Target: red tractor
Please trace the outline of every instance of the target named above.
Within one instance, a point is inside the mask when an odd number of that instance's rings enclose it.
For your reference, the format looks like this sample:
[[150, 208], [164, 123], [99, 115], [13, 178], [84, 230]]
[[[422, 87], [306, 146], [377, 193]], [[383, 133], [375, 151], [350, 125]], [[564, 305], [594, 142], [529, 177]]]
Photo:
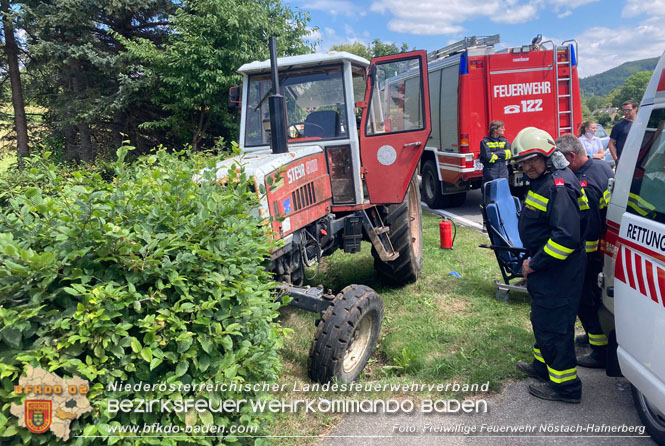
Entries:
[[348, 253], [359, 252], [361, 239], [371, 241], [375, 269], [392, 283], [403, 284], [416, 281], [422, 266], [422, 231], [420, 197], [416, 169], [431, 130], [426, 54], [423, 50], [367, 60], [345, 52], [276, 58], [274, 42], [271, 38], [271, 60], [244, 64], [239, 70], [243, 77], [242, 88], [231, 89], [231, 102], [241, 102], [240, 146], [244, 154], [217, 164], [217, 179], [222, 183], [230, 170], [241, 164], [260, 196], [259, 216], [269, 222], [276, 237], [283, 241], [283, 245], [272, 253], [269, 268], [282, 284], [282, 289], [293, 298], [290, 305], [321, 314], [309, 359], [309, 375], [314, 381], [325, 382], [334, 378], [342, 382], [354, 381], [363, 369], [377, 342], [383, 315], [382, 299], [368, 286], [351, 284], [336, 295], [326, 294], [322, 288], [302, 287], [306, 270], [339, 248]]

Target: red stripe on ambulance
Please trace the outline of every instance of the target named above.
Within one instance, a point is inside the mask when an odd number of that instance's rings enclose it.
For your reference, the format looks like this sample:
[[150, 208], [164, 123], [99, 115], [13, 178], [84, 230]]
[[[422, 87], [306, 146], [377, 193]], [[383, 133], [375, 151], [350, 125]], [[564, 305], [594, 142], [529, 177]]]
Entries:
[[615, 278], [625, 283], [626, 283], [624, 268], [623, 255], [624, 257], [624, 249], [626, 248], [621, 248], [618, 250], [618, 254], [615, 269]]
[[665, 269], [659, 267], [636, 252], [634, 252], [626, 246], [621, 246], [618, 252], [617, 259], [615, 266], [615, 279], [627, 284], [633, 289], [648, 297], [655, 303], [660, 302], [665, 308]]
[[625, 262], [626, 270], [626, 274], [628, 278], [628, 283], [631, 288], [636, 289], [635, 281], [634, 276], [633, 264], [632, 251], [624, 247]]
[[658, 272], [658, 282], [659, 288], [661, 291], [661, 302], [664, 307], [665, 307], [665, 296], [663, 296], [662, 290], [665, 290], [665, 270], [661, 269], [662, 268], [657, 268]]
[[647, 276], [648, 285], [650, 290], [650, 294], [649, 294], [651, 298], [654, 302], [658, 303], [657, 289], [655, 285], [654, 276], [654, 266], [649, 260], [645, 260]]
[[639, 290], [641, 294], [646, 295], [650, 294], [646, 291], [645, 285], [643, 267], [643, 260], [641, 256], [635, 253], [635, 268], [637, 281], [639, 286]]

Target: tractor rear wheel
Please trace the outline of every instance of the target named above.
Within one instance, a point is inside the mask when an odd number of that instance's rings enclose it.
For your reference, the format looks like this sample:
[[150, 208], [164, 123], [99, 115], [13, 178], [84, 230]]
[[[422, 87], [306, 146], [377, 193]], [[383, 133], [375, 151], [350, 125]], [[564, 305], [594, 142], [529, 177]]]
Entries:
[[382, 261], [377, 251], [372, 247], [375, 270], [391, 283], [401, 285], [416, 281], [419, 277], [423, 262], [422, 253], [423, 248], [422, 229], [422, 209], [420, 203], [420, 191], [415, 174], [411, 181], [405, 197], [402, 203], [379, 207], [378, 210], [384, 223], [389, 229], [388, 236], [395, 251], [399, 252], [399, 257], [392, 261]]
[[362, 285], [350, 285], [343, 289], [335, 298], [332, 305], [327, 308], [318, 324], [316, 334], [310, 352], [308, 363], [309, 376], [312, 380], [323, 383], [336, 379], [339, 382], [346, 383], [354, 381], [360, 375], [371, 355], [377, 343], [383, 316], [383, 303], [379, 295], [369, 287]]

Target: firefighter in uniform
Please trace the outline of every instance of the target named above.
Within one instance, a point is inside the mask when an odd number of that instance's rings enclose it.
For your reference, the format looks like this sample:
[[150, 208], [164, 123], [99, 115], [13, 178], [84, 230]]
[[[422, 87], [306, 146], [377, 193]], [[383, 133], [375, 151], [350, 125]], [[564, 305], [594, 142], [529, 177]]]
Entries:
[[580, 185], [585, 191], [589, 204], [589, 216], [585, 236], [585, 248], [587, 255], [587, 265], [578, 315], [588, 336], [588, 341], [592, 349], [592, 354], [577, 359], [578, 365], [591, 368], [604, 368], [606, 364], [608, 340], [601, 328], [598, 315], [602, 297], [600, 289], [597, 284], [597, 278], [602, 269], [602, 260], [599, 249], [599, 242], [600, 236], [605, 230], [605, 219], [610, 196], [608, 185], [609, 179], [615, 177], [612, 169], [602, 160], [589, 158], [583, 145], [573, 135], [565, 134], [555, 141], [557, 148], [566, 158], [570, 163], [569, 167], [579, 179]]
[[575, 176], [567, 167], [568, 163], [560, 152], [556, 151], [555, 143], [547, 132], [533, 127], [528, 127], [519, 132], [513, 143], [513, 160], [519, 163], [530, 180], [530, 186], [519, 221], [519, 234], [529, 257], [522, 264], [522, 272], [527, 281], [527, 288], [531, 297], [531, 321], [536, 342], [533, 348], [534, 359], [531, 364], [519, 360], [517, 369], [543, 382], [529, 385], [529, 392], [539, 398], [578, 404], [581, 399], [582, 384], [578, 377], [574, 341], [574, 326], [581, 294], [586, 260], [583, 239], [585, 219], [581, 209], [586, 205], [586, 199]]
[[480, 145], [480, 152], [479, 156], [483, 166], [483, 184], [498, 178], [504, 178], [508, 179], [509, 174], [506, 161], [511, 159], [511, 147], [510, 143], [506, 138], [502, 136], [505, 131], [505, 127], [503, 122], [499, 120], [495, 120], [490, 123], [489, 130], [489, 136], [483, 138]]

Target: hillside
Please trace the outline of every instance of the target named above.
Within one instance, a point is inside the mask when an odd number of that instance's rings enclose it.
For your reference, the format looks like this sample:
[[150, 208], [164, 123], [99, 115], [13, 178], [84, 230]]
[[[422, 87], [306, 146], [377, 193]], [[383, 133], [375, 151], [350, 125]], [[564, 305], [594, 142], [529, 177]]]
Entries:
[[620, 85], [631, 75], [636, 72], [645, 71], [650, 71], [654, 69], [658, 61], [658, 57], [628, 62], [604, 72], [580, 80], [580, 89], [585, 96], [598, 95], [605, 95]]

